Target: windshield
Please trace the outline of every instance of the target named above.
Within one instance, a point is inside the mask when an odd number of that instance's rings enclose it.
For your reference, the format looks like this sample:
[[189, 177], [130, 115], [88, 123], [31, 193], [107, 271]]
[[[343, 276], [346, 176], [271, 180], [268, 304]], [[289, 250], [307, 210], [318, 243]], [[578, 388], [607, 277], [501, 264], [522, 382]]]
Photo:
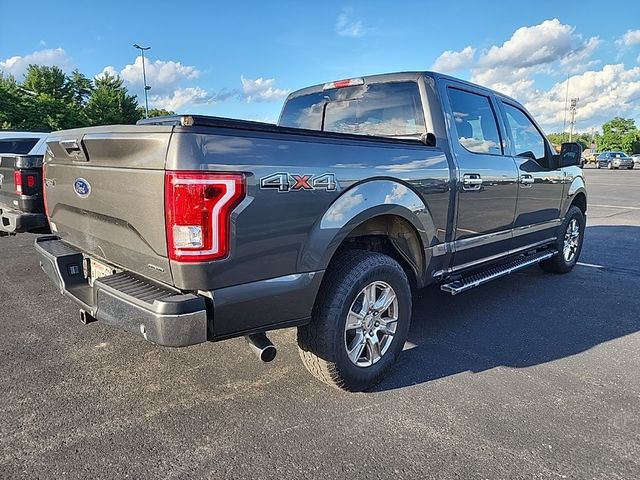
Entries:
[[39, 140], [39, 138], [6, 138], [0, 140], [0, 154], [12, 154], [25, 155], [29, 153]]
[[426, 133], [419, 90], [416, 82], [394, 82], [363, 85], [323, 91], [291, 98], [284, 106], [279, 125], [288, 127], [327, 131], [332, 132], [401, 138], [402, 137], [416, 137]]

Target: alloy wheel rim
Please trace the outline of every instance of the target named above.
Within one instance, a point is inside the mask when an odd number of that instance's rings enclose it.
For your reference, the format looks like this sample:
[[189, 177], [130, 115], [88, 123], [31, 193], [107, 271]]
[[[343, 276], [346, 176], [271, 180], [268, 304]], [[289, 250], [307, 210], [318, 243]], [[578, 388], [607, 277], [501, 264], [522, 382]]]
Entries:
[[374, 281], [363, 288], [356, 297], [350, 306], [345, 325], [344, 338], [344, 345], [348, 356], [352, 363], [359, 367], [368, 367], [378, 362], [388, 350], [392, 342], [397, 329], [398, 313], [398, 300], [394, 289], [384, 281]]
[[569, 223], [566, 230], [564, 238], [563, 254], [566, 262], [571, 262], [575, 257], [577, 253], [579, 245], [580, 234], [580, 230], [578, 222], [574, 217]]

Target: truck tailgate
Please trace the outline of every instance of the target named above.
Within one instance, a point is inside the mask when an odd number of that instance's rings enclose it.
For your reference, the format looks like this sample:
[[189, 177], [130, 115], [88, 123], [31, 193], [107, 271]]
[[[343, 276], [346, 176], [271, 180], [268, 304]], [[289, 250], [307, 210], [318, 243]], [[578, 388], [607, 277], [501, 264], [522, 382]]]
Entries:
[[166, 283], [171, 283], [171, 275], [167, 253], [164, 208], [164, 167], [172, 126], [108, 126], [68, 131], [49, 137], [45, 166], [45, 195], [52, 231], [66, 242], [76, 247], [91, 257]]
[[[43, 213], [43, 208], [41, 191], [42, 179], [42, 156], [38, 155], [0, 155], [0, 208], [14, 209], [28, 213]], [[19, 179], [19, 188], [16, 190], [16, 174]]]
[[0, 206], [15, 208], [18, 206], [18, 196], [15, 191], [14, 174], [16, 162], [16, 157], [9, 155], [0, 155]]

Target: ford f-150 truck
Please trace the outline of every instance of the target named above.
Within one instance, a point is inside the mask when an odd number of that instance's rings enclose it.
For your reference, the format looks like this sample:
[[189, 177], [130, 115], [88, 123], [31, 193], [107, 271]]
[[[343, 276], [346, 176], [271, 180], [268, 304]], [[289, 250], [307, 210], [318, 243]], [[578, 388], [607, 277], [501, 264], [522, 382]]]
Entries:
[[22, 232], [44, 233], [48, 231], [47, 219], [44, 214], [44, 208], [42, 194], [42, 161], [46, 145], [45, 141], [48, 134], [39, 132], [19, 132], [2, 130], [0, 134], [0, 237]]
[[578, 144], [565, 144], [558, 156], [530, 114], [517, 101], [480, 86], [428, 71], [380, 75], [333, 82], [296, 91], [287, 97], [278, 125], [190, 115], [145, 120], [134, 126], [109, 126], [57, 132], [49, 140], [45, 163], [46, 209], [54, 235], [35, 240], [42, 268], [60, 290], [79, 305], [83, 322], [96, 320], [125, 329], [159, 345], [182, 346], [243, 336], [264, 361], [272, 360], [276, 351], [264, 332], [285, 327], [297, 327], [300, 356], [311, 373], [326, 383], [355, 392], [375, 386], [401, 352], [408, 333], [412, 307], [411, 291], [435, 283], [453, 295], [538, 262], [547, 272], [569, 272], [581, 253], [587, 203], [585, 185], [579, 164], [582, 152]]

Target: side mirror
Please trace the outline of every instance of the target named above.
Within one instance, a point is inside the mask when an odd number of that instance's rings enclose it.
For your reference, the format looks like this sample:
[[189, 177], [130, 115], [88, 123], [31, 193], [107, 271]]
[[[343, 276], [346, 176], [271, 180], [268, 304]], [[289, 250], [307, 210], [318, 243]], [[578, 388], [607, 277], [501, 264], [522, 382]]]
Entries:
[[566, 167], [575, 165], [578, 166], [581, 164], [582, 150], [582, 146], [578, 143], [573, 142], [571, 143], [563, 143], [560, 150], [559, 159], [560, 167]]

